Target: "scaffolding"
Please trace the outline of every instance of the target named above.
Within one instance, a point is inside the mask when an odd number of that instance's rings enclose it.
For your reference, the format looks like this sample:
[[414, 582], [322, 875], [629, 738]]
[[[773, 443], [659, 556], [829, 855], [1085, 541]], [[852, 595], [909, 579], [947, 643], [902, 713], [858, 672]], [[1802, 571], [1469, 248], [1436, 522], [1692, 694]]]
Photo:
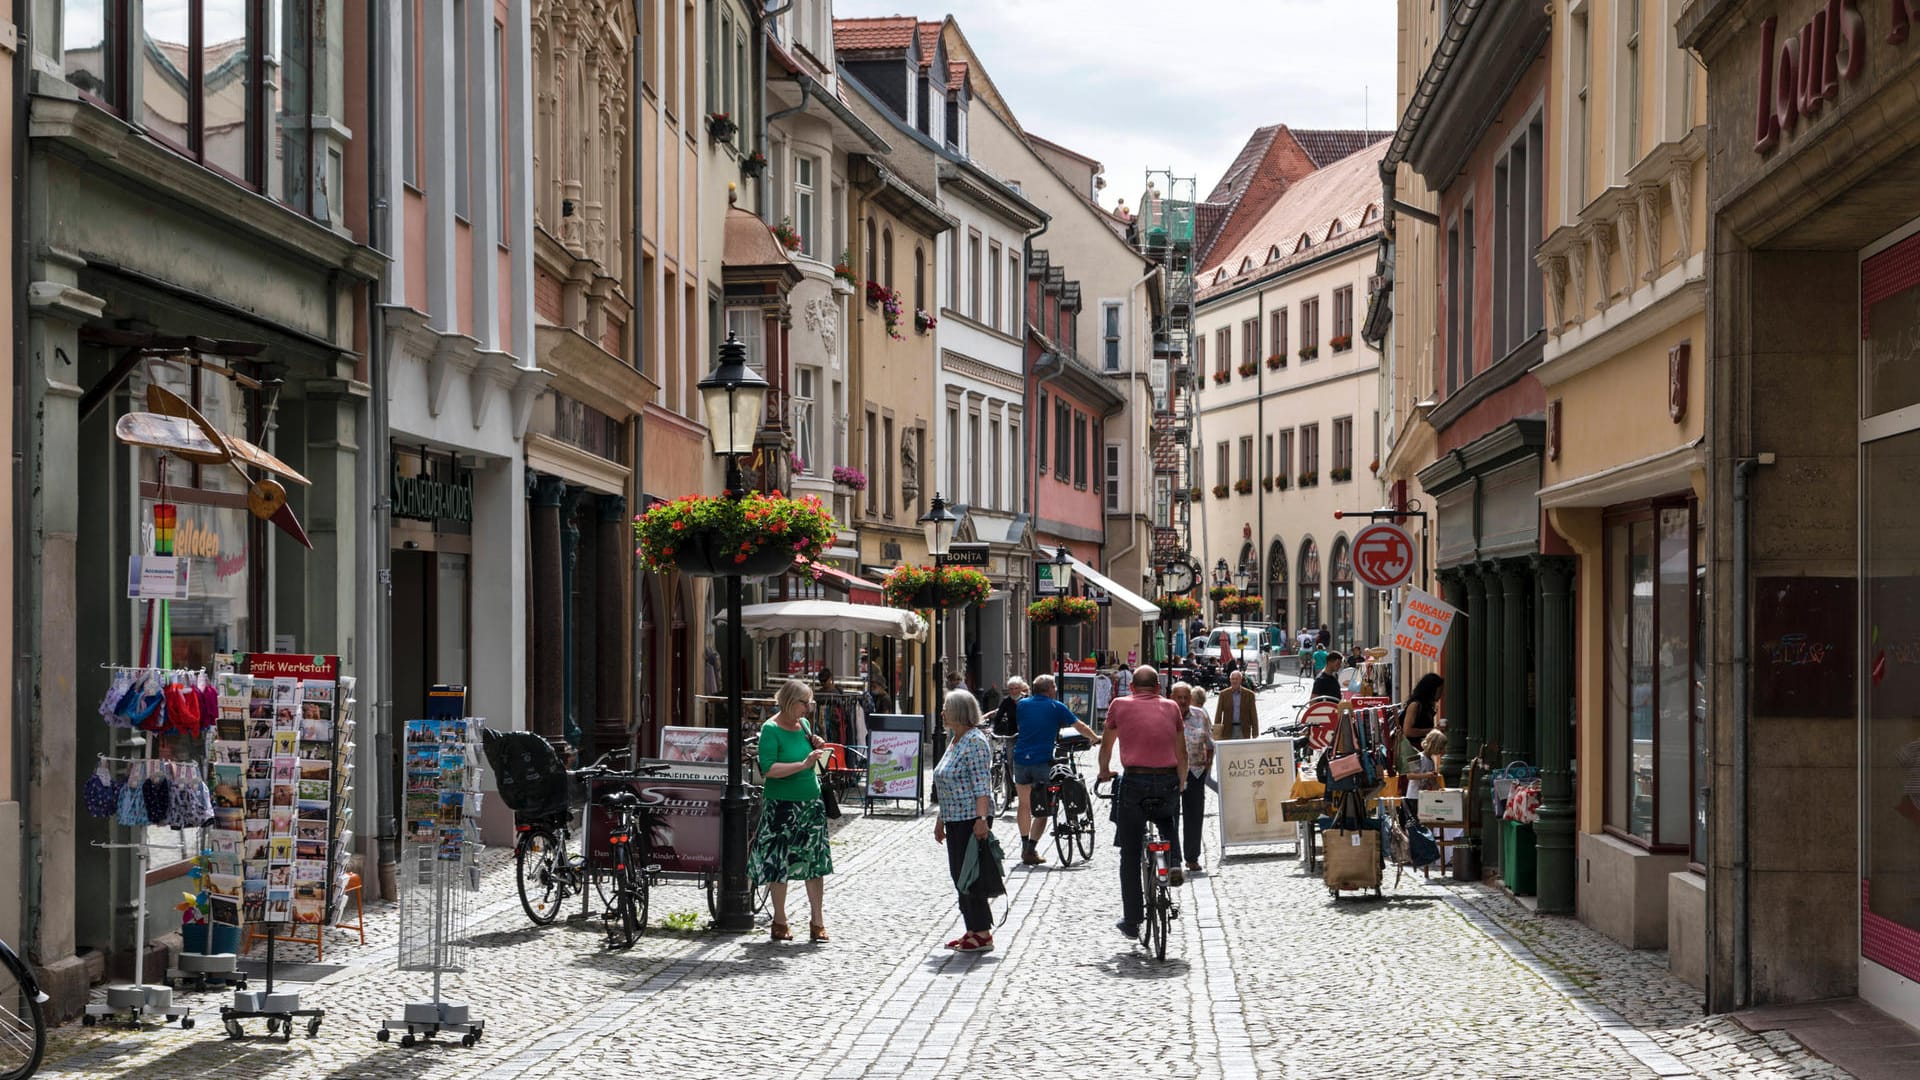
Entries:
[[1177, 176], [1169, 169], [1147, 170], [1147, 185], [1132, 232], [1133, 242], [1142, 255], [1163, 268], [1166, 296], [1166, 314], [1154, 328], [1152, 458], [1155, 499], [1151, 557], [1163, 591], [1181, 592], [1198, 587], [1204, 574], [1193, 556], [1192, 529], [1199, 477], [1193, 473], [1193, 444], [1196, 415], [1193, 398], [1198, 378], [1193, 365], [1194, 272], [1193, 253], [1197, 190], [1195, 178]]

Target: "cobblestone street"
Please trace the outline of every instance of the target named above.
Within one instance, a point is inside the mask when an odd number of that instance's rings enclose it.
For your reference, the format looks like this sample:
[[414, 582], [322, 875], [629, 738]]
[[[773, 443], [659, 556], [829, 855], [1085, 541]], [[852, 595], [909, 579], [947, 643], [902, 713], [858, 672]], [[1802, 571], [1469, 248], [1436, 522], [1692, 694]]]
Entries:
[[[1730, 1020], [1702, 1018], [1697, 993], [1666, 973], [1663, 953], [1628, 953], [1571, 920], [1541, 917], [1484, 887], [1388, 875], [1385, 900], [1334, 900], [1283, 848], [1220, 856], [1210, 821], [1204, 872], [1183, 888], [1168, 959], [1158, 964], [1118, 935], [1115, 863], [1106, 822], [1091, 865], [1014, 870], [997, 952], [957, 957], [940, 946], [960, 932], [942, 849], [931, 840], [932, 821], [851, 817], [837, 833], [827, 903], [830, 946], [666, 931], [662, 918], [705, 908], [697, 890], [671, 886], [655, 894], [653, 928], [630, 953], [606, 953], [588, 927], [532, 929], [520, 911], [505, 853], [493, 851], [477, 906], [469, 974], [453, 978], [450, 996], [467, 999], [489, 1027], [476, 1048], [440, 1043], [410, 1050], [373, 1040], [378, 1021], [427, 988], [426, 976], [394, 973], [393, 908], [369, 909], [370, 944], [363, 950], [334, 934], [345, 969], [308, 988], [308, 1003], [329, 1010], [318, 1038], [228, 1040], [219, 1032], [217, 995], [195, 995], [199, 1024], [145, 1033], [71, 1026], [56, 1033], [45, 1075], [102, 1077], [471, 1077], [489, 1080], [565, 1076], [756, 1077], [1165, 1076], [1186, 1077], [1845, 1077], [1785, 1035], [1755, 1036]], [[1297, 686], [1262, 693], [1263, 719], [1289, 716]]]

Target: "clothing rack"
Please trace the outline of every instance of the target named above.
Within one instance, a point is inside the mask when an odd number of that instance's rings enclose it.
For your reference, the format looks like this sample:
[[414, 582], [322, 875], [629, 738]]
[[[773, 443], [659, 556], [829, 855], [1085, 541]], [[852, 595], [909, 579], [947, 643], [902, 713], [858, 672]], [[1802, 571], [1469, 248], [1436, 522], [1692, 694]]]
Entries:
[[[91, 846], [105, 851], [131, 851], [135, 854], [136, 868], [134, 896], [135, 926], [132, 982], [108, 987], [106, 1002], [88, 1005], [82, 1017], [83, 1026], [109, 1022], [144, 1030], [149, 1020], [159, 1018], [163, 1023], [178, 1021], [183, 1031], [194, 1026], [190, 1011], [175, 1005], [171, 987], [144, 984], [147, 910], [145, 881], [151, 862], [149, 844], [143, 837], [132, 842], [96, 841]], [[127, 762], [130, 771], [136, 764], [145, 769], [152, 760], [152, 740], [144, 733], [137, 732], [130, 738], [142, 750], [138, 758], [121, 758], [101, 754], [101, 759]]]

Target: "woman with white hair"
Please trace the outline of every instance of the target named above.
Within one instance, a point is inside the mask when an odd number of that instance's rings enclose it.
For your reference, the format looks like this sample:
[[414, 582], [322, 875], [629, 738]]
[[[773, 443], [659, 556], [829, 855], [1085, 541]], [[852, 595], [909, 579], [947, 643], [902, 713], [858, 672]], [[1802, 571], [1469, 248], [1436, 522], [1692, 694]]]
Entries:
[[789, 678], [775, 693], [776, 714], [760, 729], [759, 764], [764, 778], [762, 818], [748, 857], [753, 884], [769, 884], [772, 904], [771, 941], [791, 941], [786, 912], [787, 885], [792, 880], [804, 880], [811, 911], [810, 942], [823, 943], [829, 940], [823, 917], [824, 876], [833, 870], [826, 820], [817, 771], [829, 752], [805, 720], [814, 700], [814, 689], [805, 681]]
[[[946, 694], [940, 715], [949, 737], [949, 746], [933, 772], [939, 811], [934, 838], [947, 846], [951, 874], [957, 890], [968, 846], [977, 838], [984, 839], [990, 834], [991, 806], [991, 747], [982, 729], [982, 712], [971, 692], [961, 689]], [[959, 890], [958, 901], [966, 932], [946, 945], [958, 952], [984, 952], [993, 949], [991, 912], [987, 901]]]

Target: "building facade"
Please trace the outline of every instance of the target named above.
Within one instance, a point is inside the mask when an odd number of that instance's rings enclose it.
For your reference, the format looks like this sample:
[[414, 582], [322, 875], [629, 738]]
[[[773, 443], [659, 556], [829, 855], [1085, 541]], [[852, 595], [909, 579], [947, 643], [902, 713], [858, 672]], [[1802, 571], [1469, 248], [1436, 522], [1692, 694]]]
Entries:
[[1217, 245], [1199, 272], [1194, 345], [1198, 391], [1193, 446], [1202, 542], [1209, 570], [1224, 558], [1239, 588], [1263, 597], [1265, 617], [1292, 637], [1302, 628], [1329, 627], [1335, 649], [1374, 646], [1383, 634], [1377, 594], [1355, 587], [1347, 533], [1335, 512], [1379, 507], [1378, 352], [1356, 333], [1358, 306], [1374, 264], [1381, 219], [1378, 174], [1384, 143], [1377, 143], [1295, 179], [1254, 221], [1233, 228], [1231, 243]]
[[1916, 443], [1911, 372], [1905, 360], [1915, 315], [1916, 156], [1920, 151], [1920, 63], [1907, 4], [1694, 2], [1677, 13], [1679, 38], [1705, 61], [1708, 265], [1706, 594], [1721, 617], [1706, 630], [1711, 799], [1706, 830], [1709, 1007], [1718, 1009], [1855, 994], [1920, 1027], [1920, 732], [1910, 704], [1916, 685], [1911, 469]]

